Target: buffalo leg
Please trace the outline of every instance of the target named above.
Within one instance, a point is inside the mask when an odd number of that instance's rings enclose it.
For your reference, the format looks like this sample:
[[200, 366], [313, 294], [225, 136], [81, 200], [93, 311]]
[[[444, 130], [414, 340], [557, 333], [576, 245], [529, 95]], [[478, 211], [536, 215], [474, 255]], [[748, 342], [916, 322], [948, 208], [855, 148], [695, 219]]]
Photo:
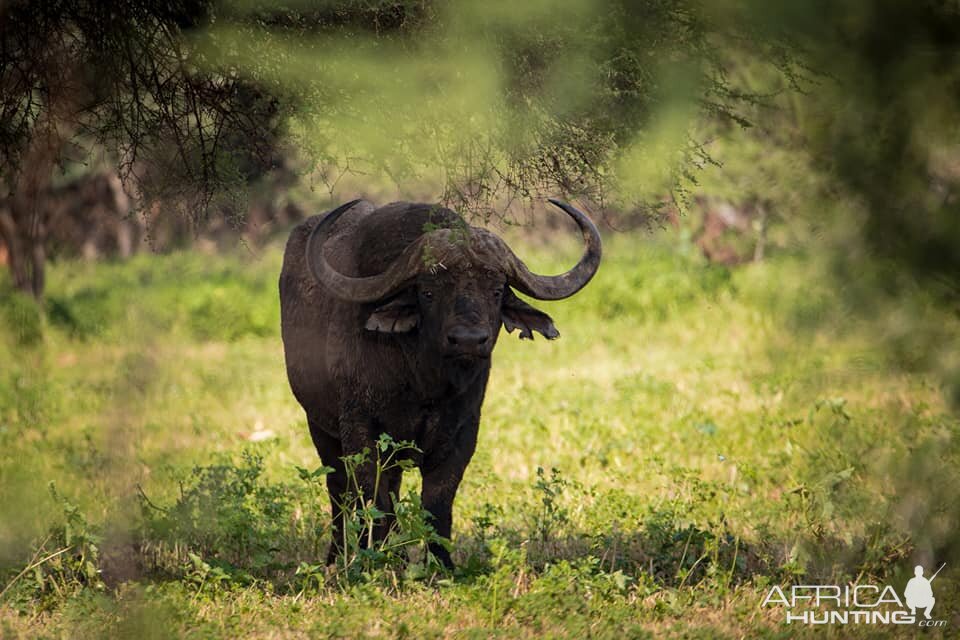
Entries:
[[326, 481], [331, 507], [331, 543], [328, 550], [326, 562], [330, 564], [335, 563], [337, 556], [342, 553], [343, 539], [343, 519], [342, 504], [343, 496], [347, 489], [347, 478], [342, 457], [342, 449], [340, 441], [325, 431], [318, 420], [312, 418], [308, 420], [313, 441], [323, 465], [331, 467], [334, 471], [326, 475]]
[[[340, 443], [324, 433], [320, 439], [328, 439], [326, 453], [320, 455], [323, 464], [331, 467], [335, 470], [326, 476], [326, 480], [331, 507], [332, 542], [327, 557], [327, 564], [335, 563], [337, 557], [343, 553], [344, 533], [347, 521], [353, 514], [344, 511], [344, 501], [347, 495], [357, 489], [348, 477], [344, 463], [340, 455]], [[379, 542], [386, 538], [395, 520], [390, 494], [399, 495], [403, 471], [399, 469], [392, 469], [382, 474], [374, 503], [378, 510], [386, 514], [376, 523], [373, 533], [373, 539]], [[374, 475], [374, 464], [370, 462], [357, 469], [356, 473], [364, 504], [368, 504], [373, 499]], [[368, 544], [368, 530], [364, 529], [360, 531], [358, 541], [360, 548], [366, 548]]]
[[[476, 445], [477, 425], [472, 428], [464, 427], [452, 454], [439, 461], [426, 460], [422, 470], [423, 484], [421, 497], [422, 505], [434, 518], [434, 529], [441, 536], [450, 540], [452, 527], [452, 511], [454, 499], [465, 470], [473, 454]], [[448, 550], [437, 544], [431, 544], [428, 550], [448, 569], [453, 569], [453, 563]]]
[[[357, 417], [357, 411], [345, 410], [340, 423], [340, 430], [344, 453], [347, 456], [367, 450], [366, 460], [354, 469], [355, 479], [347, 478], [348, 489], [355, 491], [359, 489], [363, 505], [373, 504], [384, 515], [374, 525], [372, 535], [374, 541], [381, 542], [386, 538], [395, 521], [394, 510], [390, 494], [399, 495], [402, 477], [402, 471], [399, 467], [380, 471], [379, 483], [377, 479], [377, 441], [369, 422]], [[369, 530], [365, 528], [361, 531], [359, 542], [361, 548], [367, 548], [370, 536]]]

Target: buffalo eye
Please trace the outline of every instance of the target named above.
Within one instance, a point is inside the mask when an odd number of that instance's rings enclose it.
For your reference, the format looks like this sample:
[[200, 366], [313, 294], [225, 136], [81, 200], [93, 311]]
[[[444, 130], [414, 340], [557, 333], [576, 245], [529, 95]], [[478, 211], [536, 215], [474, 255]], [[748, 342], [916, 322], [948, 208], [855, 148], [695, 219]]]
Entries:
[[494, 299], [498, 301], [502, 299], [503, 294], [503, 290], [501, 289], [496, 289], [493, 293], [493, 295]]
[[426, 300], [431, 301], [433, 298], [433, 292], [431, 291], [424, 291], [422, 294]]

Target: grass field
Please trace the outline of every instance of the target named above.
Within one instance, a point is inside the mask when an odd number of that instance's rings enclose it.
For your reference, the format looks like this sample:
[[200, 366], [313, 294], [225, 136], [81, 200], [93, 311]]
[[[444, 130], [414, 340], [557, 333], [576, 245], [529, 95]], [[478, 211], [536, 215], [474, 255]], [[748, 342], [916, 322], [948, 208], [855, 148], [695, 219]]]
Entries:
[[[3, 638], [572, 637], [780, 638], [821, 635], [838, 638], [917, 635], [917, 626], [786, 626], [782, 606], [759, 606], [772, 585], [890, 583], [900, 594], [916, 563], [938, 566], [957, 550], [958, 424], [934, 378], [904, 372], [888, 351], [876, 319], [859, 314], [820, 257], [785, 253], [734, 270], [708, 265], [681, 235], [664, 234], [611, 238], [599, 276], [575, 299], [539, 305], [554, 316], [561, 340], [524, 342], [502, 335], [483, 412], [480, 443], [457, 498], [454, 517], [455, 574], [427, 566], [414, 539], [409, 563], [398, 557], [369, 558], [352, 571], [323, 568], [327, 532], [326, 497], [302, 412], [290, 393], [283, 368], [276, 286], [282, 243], [254, 253], [145, 255], [124, 264], [58, 263], [53, 268], [44, 314], [4, 288], [0, 348], [0, 634]], [[925, 631], [950, 635], [960, 628], [960, 567], [949, 564], [933, 583], [944, 628]], [[573, 246], [553, 256], [542, 247], [521, 252], [537, 269], [559, 271], [575, 257]], [[403, 494], [418, 488], [415, 473], [408, 475]]]

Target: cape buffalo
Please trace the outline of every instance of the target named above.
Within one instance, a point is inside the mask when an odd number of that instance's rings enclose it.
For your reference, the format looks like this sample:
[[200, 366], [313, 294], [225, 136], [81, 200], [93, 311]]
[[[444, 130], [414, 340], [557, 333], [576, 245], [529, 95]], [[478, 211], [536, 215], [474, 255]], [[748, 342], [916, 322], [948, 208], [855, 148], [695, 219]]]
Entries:
[[[569, 204], [550, 200], [578, 223], [587, 249], [573, 269], [559, 276], [534, 275], [501, 239], [487, 230], [470, 226], [455, 212], [435, 204], [395, 203], [379, 208], [358, 199], [321, 216], [311, 217], [294, 229], [287, 243], [279, 282], [283, 340], [288, 377], [294, 395], [305, 410], [313, 442], [323, 463], [335, 469], [327, 477], [334, 527], [341, 523], [340, 498], [348, 488], [342, 456], [375, 449], [379, 434], [414, 442], [421, 452], [412, 459], [422, 472], [422, 506], [433, 515], [436, 532], [450, 538], [454, 496], [476, 445], [481, 406], [491, 366], [491, 354], [501, 326], [531, 340], [535, 330], [550, 340], [560, 336], [550, 317], [521, 300], [513, 290], [542, 301], [571, 297], [589, 282], [599, 267], [602, 241], [590, 218]], [[390, 494], [399, 495], [402, 471], [396, 470], [380, 480], [378, 495], [373, 496], [373, 470], [369, 464], [358, 471], [359, 485], [383, 512], [391, 511]], [[435, 544], [430, 550], [444, 565], [452, 566], [449, 552]], [[386, 535], [391, 524], [389, 517], [375, 528], [377, 540]], [[338, 551], [336, 534], [327, 562], [333, 562]]]

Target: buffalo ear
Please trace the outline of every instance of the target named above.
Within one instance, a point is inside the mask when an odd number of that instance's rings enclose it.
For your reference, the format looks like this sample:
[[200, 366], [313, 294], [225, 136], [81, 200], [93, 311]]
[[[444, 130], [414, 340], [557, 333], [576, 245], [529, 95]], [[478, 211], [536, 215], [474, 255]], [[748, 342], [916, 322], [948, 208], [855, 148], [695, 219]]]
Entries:
[[519, 329], [519, 339], [533, 339], [533, 331], [537, 331], [549, 339], [555, 339], [560, 335], [549, 316], [528, 304], [515, 295], [508, 286], [505, 291], [502, 307], [502, 319], [504, 326], [508, 333], [512, 333], [514, 329]]
[[415, 294], [406, 293], [375, 309], [367, 320], [365, 326], [367, 330], [385, 333], [406, 333], [417, 327], [420, 320], [420, 316]]

